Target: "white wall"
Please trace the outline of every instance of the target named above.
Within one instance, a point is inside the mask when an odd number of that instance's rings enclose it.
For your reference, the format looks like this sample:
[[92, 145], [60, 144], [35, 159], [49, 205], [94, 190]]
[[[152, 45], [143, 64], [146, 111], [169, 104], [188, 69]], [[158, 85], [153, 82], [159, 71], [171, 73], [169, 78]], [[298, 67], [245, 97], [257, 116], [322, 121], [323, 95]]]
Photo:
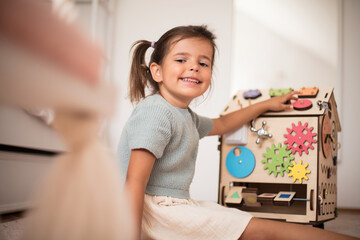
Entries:
[[345, 0], [343, 7], [342, 41], [341, 46], [343, 53], [343, 61], [341, 77], [343, 86], [342, 95], [342, 114], [340, 115], [342, 128], [342, 134], [341, 162], [338, 167], [338, 202], [340, 207], [353, 208], [360, 208], [360, 189], [358, 185], [360, 182], [360, 161], [358, 155], [360, 130], [359, 126], [360, 110], [359, 104], [360, 100], [360, 96], [359, 92], [360, 88], [360, 1], [356, 0]]
[[357, 119], [360, 115], [359, 107], [353, 104], [360, 101], [358, 92], [360, 85], [358, 79], [360, 75], [360, 27], [360, 1], [356, 0], [263, 0], [234, 0], [234, 38], [232, 62], [232, 90], [256, 88], [281, 88], [290, 87], [297, 88], [305, 86], [333, 86], [341, 120], [342, 131], [338, 138], [343, 148], [339, 150], [338, 173], [338, 206], [344, 208], [360, 208], [360, 191], [353, 185], [360, 182], [360, 176], [357, 172], [360, 166], [360, 161], [355, 157], [360, 130], [356, 127]]
[[[277, 48], [273, 49], [259, 44], [247, 47], [236, 45], [237, 40], [232, 43], [232, 17], [233, 11], [232, 0], [221, 1], [215, 0], [186, 0], [178, 2], [163, 0], [146, 1], [136, 0], [119, 0], [117, 11], [116, 39], [114, 52], [115, 60], [115, 76], [120, 88], [118, 112], [111, 125], [112, 143], [115, 150], [123, 126], [132, 111], [132, 107], [127, 98], [127, 82], [130, 65], [129, 49], [133, 42], [140, 39], [157, 40], [166, 30], [177, 25], [196, 24], [206, 24], [217, 34], [219, 53], [214, 74], [214, 91], [210, 98], [194, 109], [199, 113], [211, 117], [216, 117], [236, 90], [242, 88], [259, 87], [263, 88], [275, 86], [283, 87], [319, 86], [335, 86], [335, 92], [340, 114], [342, 126], [340, 160], [338, 171], [338, 203], [340, 207], [360, 208], [360, 192], [356, 186], [360, 181], [360, 176], [357, 172], [360, 162], [357, 158], [357, 138], [360, 134], [355, 121], [360, 117], [359, 107], [354, 107], [354, 103], [358, 103], [360, 96], [356, 92], [359, 87], [360, 65], [360, 53], [359, 49], [360, 35], [359, 21], [360, 5], [358, 0], [283, 1], [279, 5], [271, 1], [276, 10], [285, 4], [292, 12], [278, 20], [270, 21], [265, 13], [258, 14], [256, 21], [253, 9], [247, 9], [247, 13], [240, 16], [234, 16], [234, 25], [240, 19], [247, 21], [248, 27], [243, 26], [242, 35], [234, 36], [236, 40], [253, 34], [255, 43], [267, 36]], [[195, 177], [191, 190], [192, 197], [201, 200], [217, 201], [219, 169], [219, 153], [217, 149], [218, 141], [216, 136], [201, 140]], [[320, 22], [309, 30], [300, 24], [294, 29], [288, 28], [284, 19], [298, 25], [295, 12], [310, 20], [304, 24], [308, 27], [315, 18]], [[243, 60], [244, 67], [235, 66], [233, 59], [246, 53], [248, 58]], [[338, 8], [344, 1], [343, 14], [343, 22], [338, 26], [339, 13]], [[265, 6], [258, 5], [257, 9], [262, 11], [268, 8], [270, 3], [264, 0]], [[286, 51], [280, 54], [275, 50], [282, 45]], [[231, 82], [229, 78], [233, 78], [237, 74], [239, 81]], [[342, 54], [343, 50], [344, 65], [339, 67]], [[258, 80], [265, 81], [260, 85], [256, 85]], [[303, 8], [310, 3], [312, 8]], [[248, 65], [255, 62], [256, 67]], [[260, 49], [260, 55], [255, 53]], [[277, 33], [274, 29], [281, 29]], [[342, 36], [339, 41], [338, 34]], [[246, 44], [251, 44], [248, 39]], [[316, 15], [320, 11], [321, 15]]]
[[[179, 25], [200, 24], [204, 24], [208, 25], [209, 29], [214, 31], [217, 38], [216, 42], [218, 46], [219, 52], [215, 61], [215, 69], [213, 77], [214, 83], [214, 90], [210, 97], [203, 103], [192, 108], [198, 113], [210, 117], [217, 117], [227, 102], [229, 97], [230, 79], [230, 57], [232, 11], [232, 0], [224, 0], [220, 1], [216, 0], [185, 0], [179, 1], [157, 0], [148, 1], [136, 0], [119, 0], [117, 11], [116, 39], [114, 52], [115, 60], [115, 78], [119, 84], [120, 90], [118, 112], [112, 122], [110, 128], [112, 135], [112, 143], [114, 148], [116, 148], [121, 131], [132, 110], [132, 106], [127, 98], [128, 78], [130, 67], [130, 58], [129, 51], [131, 46], [136, 40], [145, 39], [151, 41], [156, 41], [164, 33], [171, 28]], [[191, 194], [193, 198], [217, 201], [217, 197], [219, 169], [219, 153], [217, 150], [218, 141], [217, 137], [209, 137], [200, 141], [200, 146], [195, 177], [191, 189]]]
[[282, 0], [234, 0], [235, 4], [234, 23], [234, 54], [232, 58], [232, 89], [265, 88], [278, 87], [276, 88], [289, 87], [297, 88], [304, 86], [333, 86], [343, 129], [339, 136], [339, 140], [343, 147], [339, 151], [338, 174], [338, 206], [345, 208], [360, 208], [360, 191], [352, 186], [360, 181], [360, 177], [356, 172], [360, 164], [356, 157], [356, 136], [360, 134], [356, 126], [356, 116], [359, 117], [359, 107], [354, 107], [354, 103], [359, 101], [359, 96], [356, 92], [359, 88], [359, 55], [359, 33], [360, 1], [352, 0], [341, 1], [337, 0], [294, 0], [290, 1]]
[[297, 88], [305, 86], [309, 87], [316, 86], [336, 86], [338, 58], [337, 0], [253, 0], [234, 0], [234, 53], [232, 57], [232, 89], [267, 88], [283, 88], [288, 87]]

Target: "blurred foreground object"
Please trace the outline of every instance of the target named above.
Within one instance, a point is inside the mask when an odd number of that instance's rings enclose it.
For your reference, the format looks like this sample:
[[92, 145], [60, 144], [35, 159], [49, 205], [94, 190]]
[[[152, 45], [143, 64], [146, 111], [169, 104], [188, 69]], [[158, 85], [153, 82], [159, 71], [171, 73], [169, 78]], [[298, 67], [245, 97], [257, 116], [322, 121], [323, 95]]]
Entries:
[[44, 183], [43, 189], [38, 196], [37, 207], [30, 212], [25, 233], [25, 239], [39, 240], [44, 239], [90, 240], [107, 239], [133, 239], [131, 219], [124, 196], [120, 191], [121, 187], [117, 172], [117, 167], [112, 154], [97, 137], [99, 122], [97, 118], [86, 115], [69, 114], [68, 112], [57, 112], [53, 125], [56, 130], [60, 133], [68, 147], [69, 152], [56, 157], [54, 165]]
[[112, 115], [116, 94], [116, 87], [100, 81], [103, 56], [101, 50], [75, 27], [61, 20], [51, 12], [51, 7], [42, 1], [22, 0], [0, 0], [0, 105], [11, 105], [27, 109], [38, 109], [49, 108], [55, 110], [53, 127], [63, 139], [66, 146], [67, 152], [57, 156], [49, 173], [35, 197], [35, 206], [29, 211], [24, 239], [45, 240], [65, 239], [70, 240], [84, 239], [88, 240], [103, 239], [134, 239], [132, 219], [118, 174], [118, 167], [114, 157], [98, 135], [101, 120]]
[[16, 104], [22, 107], [28, 107], [45, 108], [49, 107], [71, 109], [91, 112], [105, 116], [109, 116], [113, 112], [116, 88], [100, 81], [100, 76], [103, 60], [103, 56], [99, 47], [88, 39], [86, 35], [79, 31], [76, 27], [64, 22], [52, 13], [49, 4], [32, 0], [0, 0], [0, 103]]
[[97, 45], [90, 41], [86, 35], [75, 26], [71, 25], [52, 13], [51, 4], [41, 0], [0, 0], [0, 32], [4, 37], [25, 49], [39, 56], [43, 57], [45, 61], [49, 61], [55, 64], [58, 68], [69, 71], [75, 76], [87, 82], [98, 83], [100, 76], [99, 66], [103, 60], [102, 51]]

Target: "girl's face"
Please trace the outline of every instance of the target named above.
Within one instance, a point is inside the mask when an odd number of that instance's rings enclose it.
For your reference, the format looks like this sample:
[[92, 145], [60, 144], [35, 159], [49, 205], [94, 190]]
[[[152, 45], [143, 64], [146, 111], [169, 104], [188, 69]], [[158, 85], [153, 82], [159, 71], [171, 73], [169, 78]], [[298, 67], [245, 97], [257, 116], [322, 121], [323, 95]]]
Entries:
[[155, 63], [151, 64], [150, 68], [153, 78], [159, 85], [160, 93], [168, 102], [174, 106], [182, 108], [187, 108], [191, 101], [195, 98], [204, 94], [210, 85], [212, 73], [212, 60], [213, 50], [212, 46], [208, 40], [194, 37], [181, 40], [172, 44], [170, 49], [163, 61], [162, 66]]

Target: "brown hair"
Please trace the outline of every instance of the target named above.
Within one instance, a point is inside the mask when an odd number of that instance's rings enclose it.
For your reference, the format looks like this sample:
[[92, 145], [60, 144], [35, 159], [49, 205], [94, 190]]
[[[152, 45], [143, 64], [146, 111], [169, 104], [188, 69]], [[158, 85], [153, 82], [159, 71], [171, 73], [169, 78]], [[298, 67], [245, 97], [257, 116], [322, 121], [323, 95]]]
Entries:
[[[215, 35], [207, 29], [206, 25], [198, 26], [191, 26], [181, 26], [173, 28], [165, 33], [161, 37], [153, 46], [150, 41], [142, 40], [137, 41], [132, 45], [131, 49], [135, 48], [133, 54], [132, 62], [129, 80], [130, 89], [129, 91], [129, 95], [131, 102], [138, 102], [145, 97], [145, 89], [149, 86], [151, 89], [153, 94], [159, 91], [159, 87], [157, 82], [153, 80], [149, 67], [154, 62], [161, 65], [172, 44], [181, 40], [194, 37], [204, 38], [212, 45], [213, 51], [211, 66], [213, 68], [216, 47], [215, 40]], [[145, 56], [147, 49], [152, 46], [154, 50], [150, 58], [149, 66], [146, 65]]]

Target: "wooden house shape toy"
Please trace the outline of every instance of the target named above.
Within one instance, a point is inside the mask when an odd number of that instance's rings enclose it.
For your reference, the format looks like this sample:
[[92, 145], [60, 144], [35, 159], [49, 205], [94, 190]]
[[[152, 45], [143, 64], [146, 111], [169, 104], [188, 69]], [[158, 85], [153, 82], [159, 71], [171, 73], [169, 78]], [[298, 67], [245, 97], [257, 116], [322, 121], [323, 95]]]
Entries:
[[[219, 145], [220, 157], [219, 201], [224, 206], [237, 208], [251, 213], [256, 217], [317, 225], [321, 225], [326, 221], [336, 218], [337, 200], [337, 158], [338, 144], [337, 133], [341, 130], [333, 88], [313, 87], [309, 88], [294, 89], [300, 92], [298, 100], [293, 103], [294, 109], [281, 112], [266, 112], [247, 125], [230, 134], [221, 136]], [[290, 89], [270, 89], [239, 91], [231, 100], [220, 115], [225, 115], [231, 112], [270, 98], [294, 90]]]

